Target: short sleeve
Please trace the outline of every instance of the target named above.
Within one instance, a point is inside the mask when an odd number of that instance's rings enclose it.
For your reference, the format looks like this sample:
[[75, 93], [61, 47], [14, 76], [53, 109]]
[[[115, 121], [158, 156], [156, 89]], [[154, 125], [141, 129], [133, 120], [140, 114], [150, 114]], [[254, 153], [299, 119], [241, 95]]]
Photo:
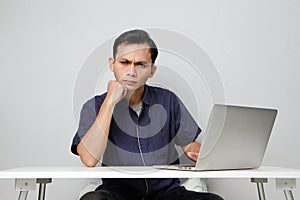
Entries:
[[175, 138], [175, 143], [180, 146], [185, 146], [196, 140], [196, 139], [201, 132], [202, 131], [188, 110], [179, 98], [177, 96], [177, 101], [178, 103], [176, 107], [176, 118], [177, 130]]
[[78, 155], [77, 149], [77, 145], [80, 143], [81, 139], [87, 132], [90, 128], [94, 122], [99, 111], [100, 106], [98, 107], [97, 105], [96, 98], [93, 98], [85, 103], [82, 107], [80, 114], [80, 119], [78, 129], [74, 137], [73, 136], [73, 141], [71, 147], [71, 152], [77, 155]]

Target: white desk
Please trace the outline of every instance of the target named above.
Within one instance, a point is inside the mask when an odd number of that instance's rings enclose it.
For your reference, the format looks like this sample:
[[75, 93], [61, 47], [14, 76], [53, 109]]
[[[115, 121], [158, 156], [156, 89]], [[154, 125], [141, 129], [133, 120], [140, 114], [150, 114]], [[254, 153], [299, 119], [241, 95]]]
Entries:
[[0, 170], [0, 179], [16, 179], [16, 189], [20, 190], [19, 199], [26, 199], [28, 191], [37, 183], [40, 184], [39, 199], [44, 199], [46, 184], [51, 182], [52, 179], [57, 178], [66, 178], [70, 179], [75, 178], [175, 178], [173, 177], [180, 178], [249, 178], [253, 182], [257, 184], [260, 199], [265, 199], [263, 184], [267, 182], [268, 178], [275, 178], [277, 187], [283, 190], [287, 200], [293, 200], [292, 189], [296, 187], [296, 179], [300, 177], [300, 169], [295, 169], [276, 167], [262, 167], [257, 169], [245, 170], [235, 170], [213, 171], [184, 171], [156, 169], [152, 167], [97, 167], [93, 168], [81, 167], [54, 167], [24, 167]]

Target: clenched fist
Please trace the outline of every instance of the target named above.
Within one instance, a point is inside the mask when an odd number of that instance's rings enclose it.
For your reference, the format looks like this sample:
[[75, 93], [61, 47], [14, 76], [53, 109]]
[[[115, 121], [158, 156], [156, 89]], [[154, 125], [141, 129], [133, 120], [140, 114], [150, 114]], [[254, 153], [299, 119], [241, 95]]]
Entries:
[[112, 105], [114, 105], [116, 104], [124, 98], [127, 93], [127, 88], [123, 85], [115, 80], [110, 80], [108, 83], [107, 93], [107, 97], [106, 98], [110, 99], [110, 103], [111, 101]]

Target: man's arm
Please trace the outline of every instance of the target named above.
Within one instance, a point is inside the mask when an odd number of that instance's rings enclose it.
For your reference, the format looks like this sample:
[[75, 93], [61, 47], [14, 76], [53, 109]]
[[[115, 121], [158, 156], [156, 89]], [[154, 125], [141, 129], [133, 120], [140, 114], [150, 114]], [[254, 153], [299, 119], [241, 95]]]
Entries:
[[107, 144], [110, 126], [111, 121], [113, 112], [115, 106], [126, 94], [126, 90], [121, 84], [116, 81], [109, 81], [107, 95], [103, 103], [93, 124], [81, 140], [77, 147], [77, 151], [83, 164], [89, 167], [94, 167], [99, 161], [102, 157], [106, 148]]
[[201, 146], [201, 144], [195, 141], [183, 147], [183, 149], [185, 153], [191, 160], [196, 161], [198, 157]]

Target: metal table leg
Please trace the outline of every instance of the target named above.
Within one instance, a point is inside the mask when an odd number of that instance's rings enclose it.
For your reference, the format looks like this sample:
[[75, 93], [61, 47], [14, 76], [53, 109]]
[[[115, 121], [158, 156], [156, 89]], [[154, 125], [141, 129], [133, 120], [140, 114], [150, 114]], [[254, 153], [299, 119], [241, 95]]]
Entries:
[[31, 191], [32, 191], [36, 189], [36, 179], [15, 179], [15, 189], [20, 192], [19, 193], [18, 200], [26, 200], [28, 195], [28, 192]]
[[39, 189], [38, 200], [43, 200], [45, 199], [46, 185], [47, 183], [51, 183], [52, 181], [52, 179], [50, 178], [44, 178], [42, 179], [37, 179], [36, 183], [40, 184], [39, 185]]
[[263, 183], [267, 183], [268, 181], [268, 179], [266, 178], [251, 178], [251, 182], [256, 183], [257, 185], [258, 192], [259, 198], [259, 200], [266, 200], [264, 189]]
[[28, 191], [20, 191], [19, 194], [18, 200], [26, 200], [28, 195]]
[[286, 200], [294, 200], [294, 198], [291, 190], [284, 190], [284, 192]]
[[294, 200], [294, 199], [292, 192], [292, 188], [293, 190], [296, 186], [296, 179], [294, 178], [286, 179], [288, 178], [277, 178], [276, 181], [276, 188], [279, 189], [283, 190], [283, 191], [285, 195], [286, 200]]

